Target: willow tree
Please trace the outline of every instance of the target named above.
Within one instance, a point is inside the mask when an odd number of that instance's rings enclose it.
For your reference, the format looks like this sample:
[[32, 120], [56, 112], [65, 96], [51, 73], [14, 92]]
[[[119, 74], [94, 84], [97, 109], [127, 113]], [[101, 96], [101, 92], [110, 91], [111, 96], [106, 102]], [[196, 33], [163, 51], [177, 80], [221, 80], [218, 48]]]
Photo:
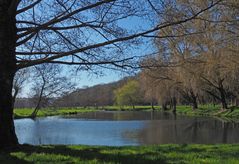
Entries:
[[[221, 0], [213, 1], [204, 8], [193, 10], [188, 10], [185, 15], [181, 20], [176, 20], [164, 21], [163, 16], [167, 8], [168, 3], [173, 3], [173, 1], [127, 0], [25, 0], [0, 0], [0, 86], [1, 90], [0, 95], [0, 147], [6, 147], [13, 146], [18, 144], [13, 122], [12, 85], [15, 73], [21, 69], [45, 63], [75, 65], [77, 65], [77, 69], [89, 69], [96, 65], [109, 65], [119, 67], [123, 67], [127, 66], [127, 60], [132, 59], [132, 55], [123, 55], [127, 48], [136, 43], [136, 38], [148, 36], [156, 31], [164, 28], [170, 26], [183, 23], [195, 18], [203, 12], [211, 8], [221, 2]], [[143, 26], [138, 23], [131, 23], [135, 27], [128, 28], [125, 24], [129, 18], [140, 20], [144, 19], [144, 23], [148, 20], [157, 21], [157, 24], [153, 23]], [[156, 14], [158, 19], [156, 20]]]
[[148, 98], [155, 99], [161, 105], [163, 110], [168, 110], [167, 106], [170, 105], [170, 109], [173, 109], [173, 112], [176, 112], [176, 105], [177, 101], [176, 100], [178, 96], [177, 95], [176, 90], [178, 83], [174, 78], [175, 74], [174, 66], [172, 66], [168, 65], [167, 61], [168, 60], [161, 57], [163, 56], [159, 56], [155, 57], [151, 56], [152, 57], [145, 57], [141, 63], [141, 67], [143, 67], [141, 74], [140, 79], [142, 85], [148, 85], [146, 86], [142, 86], [143, 91], [144, 89], [145, 97]]
[[[172, 37], [160, 38], [155, 37], [157, 48], [159, 52], [155, 59], [156, 62], [163, 62], [164, 65], [169, 67], [164, 72], [168, 74], [171, 80], [178, 82], [176, 87], [178, 92], [186, 99], [188, 103], [192, 104], [193, 109], [196, 109], [199, 96], [199, 94], [208, 94], [222, 104], [222, 109], [228, 109], [227, 101], [229, 97], [229, 92], [235, 93], [232, 88], [236, 89], [235, 84], [238, 84], [238, 80], [237, 76], [238, 70], [238, 45], [238, 1], [228, 0], [230, 1], [223, 2], [216, 7], [203, 13], [196, 19], [189, 21], [184, 24], [179, 24], [175, 26], [169, 26], [159, 31], [158, 36], [165, 35], [171, 36]], [[168, 15], [164, 18], [168, 20], [177, 19], [181, 19], [184, 15], [184, 10], [190, 5], [191, 9], [206, 6], [211, 1], [198, 1], [182, 0], [177, 2], [181, 6], [180, 10], [170, 10], [171, 15]], [[159, 68], [156, 72], [161, 75], [162, 68]], [[172, 71], [168, 71], [170, 66], [173, 66]]]
[[[238, 2], [230, 0], [216, 7], [212, 11], [208, 11], [202, 14], [199, 19], [193, 20], [190, 26], [189, 30], [194, 31], [199, 34], [188, 36], [187, 42], [191, 47], [188, 48], [190, 55], [183, 57], [185, 57], [195, 61], [194, 66], [188, 69], [191, 74], [191, 80], [194, 76], [196, 80], [202, 82], [195, 88], [200, 88], [219, 102], [221, 103], [223, 109], [227, 109], [228, 107], [229, 89], [234, 85], [232, 81], [236, 82], [238, 69], [238, 64], [232, 61], [234, 60], [237, 61], [238, 57], [237, 52], [231, 52], [232, 46], [235, 51], [238, 44], [238, 36], [234, 34], [238, 34], [238, 28], [235, 26], [238, 26]], [[196, 5], [203, 5], [201, 2]], [[188, 21], [187, 24], [190, 24]]]

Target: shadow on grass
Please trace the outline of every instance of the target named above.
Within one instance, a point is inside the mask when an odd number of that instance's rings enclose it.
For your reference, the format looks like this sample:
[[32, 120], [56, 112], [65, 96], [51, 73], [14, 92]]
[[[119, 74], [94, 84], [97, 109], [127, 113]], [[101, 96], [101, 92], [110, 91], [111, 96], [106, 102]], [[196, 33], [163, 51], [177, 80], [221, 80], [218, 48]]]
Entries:
[[9, 153], [1, 152], [0, 155], [0, 163], [3, 164], [29, 164], [32, 162], [29, 162], [23, 159], [18, 158], [13, 156]]
[[128, 163], [145, 164], [143, 163], [151, 164], [158, 163], [162, 164], [167, 163], [190, 163], [190, 160], [198, 161], [200, 164], [200, 160], [206, 158], [214, 160], [226, 160], [233, 158], [239, 161], [239, 145], [189, 145], [186, 144], [182, 145], [173, 145], [151, 146], [129, 147], [124, 147], [84, 146], [38, 146], [22, 145], [19, 149], [14, 151], [10, 153], [0, 153], [0, 163], [12, 163], [16, 164], [25, 163], [88, 163]]
[[[156, 153], [138, 154], [126, 153], [119, 152], [125, 150], [125, 148], [105, 147], [87, 147], [83, 146], [78, 149], [71, 148], [66, 146], [38, 146], [22, 145], [19, 149], [13, 152], [9, 153], [0, 153], [0, 163], [17, 163], [17, 164], [21, 163], [50, 162], [48, 163], [55, 162], [53, 163], [63, 162], [62, 159], [52, 159], [57, 156], [61, 156], [62, 158], [66, 157], [65, 162], [74, 163], [76, 157], [80, 162], [87, 162], [96, 160], [97, 161], [92, 163], [137, 163], [141, 164], [146, 163], [148, 164], [165, 163], [167, 162], [162, 158]], [[11, 154], [16, 154], [18, 153], [22, 153], [25, 155], [22, 157], [17, 157]], [[46, 157], [39, 158], [36, 154], [42, 154]], [[151, 157], [155, 157], [153, 159], [147, 158], [148, 156]], [[30, 158], [30, 162], [26, 159], [29, 157]]]

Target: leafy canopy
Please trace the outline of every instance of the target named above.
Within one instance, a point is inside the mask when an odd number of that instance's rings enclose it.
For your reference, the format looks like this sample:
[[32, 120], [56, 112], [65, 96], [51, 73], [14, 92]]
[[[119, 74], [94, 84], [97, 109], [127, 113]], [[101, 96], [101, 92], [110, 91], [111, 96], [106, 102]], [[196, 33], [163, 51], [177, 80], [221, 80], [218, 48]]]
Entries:
[[124, 85], [116, 90], [115, 91], [115, 96], [116, 104], [119, 105], [131, 105], [133, 106], [141, 101], [141, 97], [139, 91], [140, 93], [140, 87], [138, 81], [134, 80], [130, 80]]

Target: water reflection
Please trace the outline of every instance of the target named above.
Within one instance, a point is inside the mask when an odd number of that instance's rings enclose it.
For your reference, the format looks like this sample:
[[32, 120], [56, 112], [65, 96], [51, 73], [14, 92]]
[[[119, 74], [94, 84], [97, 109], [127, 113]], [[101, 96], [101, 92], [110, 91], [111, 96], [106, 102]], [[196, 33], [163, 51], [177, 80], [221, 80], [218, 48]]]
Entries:
[[[116, 112], [109, 111], [105, 111], [103, 112], [95, 112], [85, 113], [81, 113], [77, 115], [65, 116], [65, 118], [79, 118], [89, 120], [170, 120], [175, 119], [175, 115], [171, 113], [167, 112], [145, 111], [139, 111], [136, 112], [132, 111], [129, 112], [125, 111], [114, 111]], [[183, 117], [182, 117], [180, 118], [185, 118]]]
[[217, 120], [210, 119], [194, 118], [195, 119], [179, 120], [175, 120], [167, 121], [159, 120], [152, 122], [148, 122], [145, 128], [141, 130], [138, 137], [142, 144], [154, 144], [177, 143], [196, 143], [205, 144], [226, 143], [238, 143], [239, 141], [238, 136], [239, 134], [238, 129], [239, 131], [238, 123], [236, 126], [232, 123], [227, 123], [221, 122]]
[[86, 113], [65, 118], [57, 117], [51, 117], [36, 119], [37, 120], [25, 119], [15, 120], [16, 130], [20, 143], [27, 143], [36, 145], [43, 144], [75, 144], [98, 145], [109, 145], [113, 146], [134, 145], [164, 144], [167, 143], [201, 143], [205, 144], [222, 143], [239, 143], [239, 124], [233, 123], [228, 123], [211, 118], [201, 118], [176, 116], [170, 113], [152, 112], [96, 112], [94, 113]]

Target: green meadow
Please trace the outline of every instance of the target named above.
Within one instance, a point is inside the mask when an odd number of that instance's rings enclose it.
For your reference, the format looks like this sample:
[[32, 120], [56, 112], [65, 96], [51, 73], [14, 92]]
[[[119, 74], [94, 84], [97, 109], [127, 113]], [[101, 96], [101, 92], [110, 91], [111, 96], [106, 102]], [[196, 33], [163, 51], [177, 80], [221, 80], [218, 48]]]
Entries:
[[115, 163], [132, 164], [137, 163], [148, 164], [152, 163], [159, 164], [169, 163], [180, 164], [222, 164], [235, 164], [239, 163], [239, 145], [232, 145], [226, 144], [228, 145], [170, 145], [148, 146], [134, 146], [118, 147], [96, 146], [36, 146], [22, 145], [19, 149], [9, 152], [0, 153], [0, 163], [12, 163], [12, 164], [29, 163], [83, 163], [81, 164], [90, 163], [94, 164], [99, 163], [110, 163]]

